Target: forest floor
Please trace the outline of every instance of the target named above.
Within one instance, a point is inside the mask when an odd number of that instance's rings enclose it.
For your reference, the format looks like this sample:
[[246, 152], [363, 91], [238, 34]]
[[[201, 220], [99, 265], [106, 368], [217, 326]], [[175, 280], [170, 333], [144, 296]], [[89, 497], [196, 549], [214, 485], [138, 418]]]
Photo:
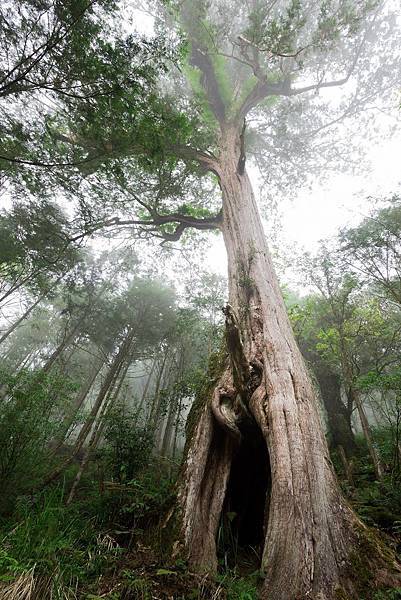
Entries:
[[[0, 600], [256, 600], [261, 579], [258, 568], [260, 548], [239, 548], [234, 539], [229, 544], [226, 537], [219, 549], [220, 574], [213, 580], [189, 571], [184, 561], [171, 562], [164, 554], [161, 518], [174, 500], [175, 475], [160, 464], [152, 464], [135, 480], [125, 483], [99, 481], [99, 471], [95, 464], [83, 481], [76, 499], [69, 507], [64, 500], [75, 470], [67, 473], [66, 480], [36, 495], [19, 497], [0, 516]], [[342, 479], [343, 490], [363, 520], [368, 524], [379, 528], [386, 541], [397, 551], [401, 552], [401, 486], [389, 478], [380, 483], [373, 480], [371, 467], [362, 460], [355, 468], [355, 483], [353, 488]], [[361, 600], [401, 600], [401, 589], [376, 590]]]

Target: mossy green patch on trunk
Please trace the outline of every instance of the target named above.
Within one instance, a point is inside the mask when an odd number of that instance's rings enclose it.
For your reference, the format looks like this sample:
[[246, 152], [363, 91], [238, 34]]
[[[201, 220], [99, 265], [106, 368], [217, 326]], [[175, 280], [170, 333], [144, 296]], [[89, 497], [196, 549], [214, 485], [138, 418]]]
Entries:
[[401, 584], [401, 569], [397, 562], [396, 556], [390, 545], [371, 529], [361, 527], [356, 533], [356, 540], [353, 551], [350, 553], [349, 560], [343, 580], [349, 580], [348, 592], [343, 588], [338, 588], [335, 593], [338, 600], [376, 600], [378, 594], [388, 593], [385, 590], [394, 589]]

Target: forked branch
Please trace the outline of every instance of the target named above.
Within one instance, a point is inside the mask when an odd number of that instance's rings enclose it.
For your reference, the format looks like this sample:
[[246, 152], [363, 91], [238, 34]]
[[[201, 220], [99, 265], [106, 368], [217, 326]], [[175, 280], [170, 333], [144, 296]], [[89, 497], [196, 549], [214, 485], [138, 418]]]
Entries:
[[237, 120], [240, 121], [247, 115], [249, 111], [257, 105], [265, 98], [269, 96], [284, 96], [288, 97], [297, 95], [326, 88], [337, 87], [344, 85], [348, 82], [354, 72], [366, 42], [370, 30], [368, 27], [360, 43], [357, 48], [353, 59], [344, 76], [336, 80], [327, 80], [321, 79], [314, 83], [298, 88], [293, 88], [291, 84], [292, 72], [287, 70], [280, 82], [269, 82], [266, 70], [262, 66], [260, 59], [261, 55], [268, 60], [276, 57], [296, 60], [303, 52], [313, 47], [313, 44], [307, 45], [291, 53], [281, 53], [275, 52], [268, 48], [262, 48], [243, 37], [239, 36], [237, 45], [240, 50], [240, 54], [242, 58], [242, 62], [246, 62], [252, 70], [257, 80], [253, 88], [244, 100], [237, 113]]

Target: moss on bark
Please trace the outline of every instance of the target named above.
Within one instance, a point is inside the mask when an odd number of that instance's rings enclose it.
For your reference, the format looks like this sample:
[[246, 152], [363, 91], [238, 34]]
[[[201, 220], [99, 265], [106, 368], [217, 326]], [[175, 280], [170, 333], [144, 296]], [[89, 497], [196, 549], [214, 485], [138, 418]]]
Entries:
[[361, 524], [356, 534], [356, 540], [343, 574], [342, 581], [349, 582], [346, 590], [343, 586], [335, 591], [337, 600], [374, 600], [378, 593], [401, 586], [401, 569], [394, 551], [388, 542], [382, 538], [378, 532]]
[[212, 354], [209, 359], [208, 369], [203, 382], [199, 389], [188, 415], [185, 429], [186, 435], [186, 443], [185, 443], [183, 460], [185, 460], [192, 436], [197, 423], [198, 423], [200, 414], [205, 405], [210, 401], [211, 395], [218, 380], [222, 374], [227, 360], [227, 353], [225, 343], [221, 346], [220, 350]]

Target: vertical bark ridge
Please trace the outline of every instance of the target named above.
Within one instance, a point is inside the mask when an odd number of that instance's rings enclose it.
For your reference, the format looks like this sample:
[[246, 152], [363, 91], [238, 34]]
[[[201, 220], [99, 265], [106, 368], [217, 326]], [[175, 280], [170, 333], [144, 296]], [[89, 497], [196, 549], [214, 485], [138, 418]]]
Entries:
[[185, 546], [189, 555], [190, 564], [196, 568], [213, 572], [217, 572], [216, 536], [221, 510], [223, 503], [230, 469], [232, 452], [230, 438], [221, 434], [208, 405], [203, 408], [197, 425], [193, 434], [191, 446], [188, 452], [179, 497], [182, 513], [182, 532]]
[[[273, 482], [268, 529], [262, 565], [265, 569], [269, 598], [288, 598], [288, 588], [308, 593], [312, 593], [315, 570], [315, 547], [321, 546], [326, 558], [335, 557], [326, 533], [321, 531], [316, 535], [313, 531], [318, 523], [320, 530], [324, 525], [323, 516], [314, 514], [313, 506], [328, 504], [325, 497], [329, 494], [328, 486], [333, 482], [330, 474], [328, 479], [316, 463], [325, 453], [325, 443], [321, 436], [314, 442], [299, 424], [306, 422], [313, 432], [319, 431], [316, 402], [302, 361], [292, 339], [291, 330], [265, 242], [251, 188], [246, 173], [241, 177], [232, 175], [232, 165], [228, 164], [221, 180], [224, 205], [223, 230], [229, 255], [230, 273], [230, 300], [241, 312], [241, 304], [249, 302], [247, 319], [251, 335], [247, 345], [250, 353], [262, 351], [266, 383], [268, 447], [270, 456]], [[238, 263], [247, 264], [248, 260], [247, 281], [239, 281], [243, 273], [238, 273]], [[255, 312], [263, 324], [260, 332], [260, 324], [253, 319]], [[256, 340], [263, 348], [256, 349]], [[281, 563], [286, 563], [286, 569], [282, 568]]]

